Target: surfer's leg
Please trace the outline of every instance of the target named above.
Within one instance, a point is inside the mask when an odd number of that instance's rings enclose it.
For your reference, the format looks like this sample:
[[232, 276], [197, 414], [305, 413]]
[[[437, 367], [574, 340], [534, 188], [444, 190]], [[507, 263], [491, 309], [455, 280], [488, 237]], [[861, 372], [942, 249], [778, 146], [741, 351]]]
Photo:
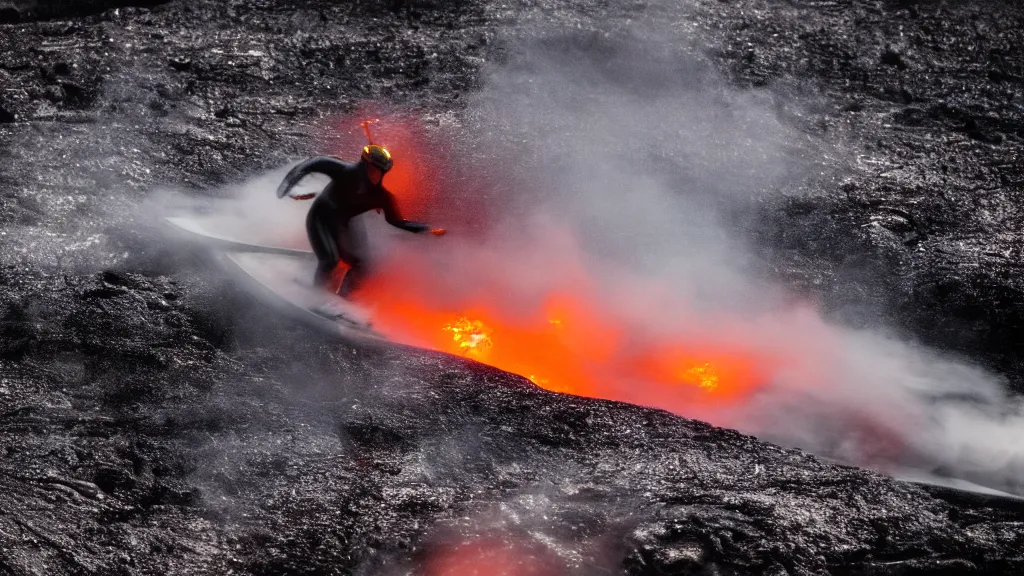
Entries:
[[323, 261], [319, 261], [316, 269], [314, 273], [314, 286], [318, 288], [330, 289], [333, 276], [333, 272], [337, 265], [337, 262]]
[[349, 269], [346, 273], [338, 290], [337, 294], [342, 297], [346, 297], [354, 291], [362, 282], [366, 275], [366, 266], [364, 260], [352, 254], [344, 253], [342, 256], [342, 260], [349, 265]]
[[340, 259], [335, 228], [329, 211], [320, 209], [315, 203], [307, 215], [306, 223], [307, 233], [311, 246], [318, 261], [314, 276], [314, 286], [327, 288], [331, 285], [332, 274]]
[[359, 230], [346, 228], [341, 230], [337, 247], [340, 260], [350, 267], [346, 273], [338, 290], [337, 294], [342, 297], [346, 297], [354, 291], [359, 286], [366, 275], [367, 267], [365, 259], [358, 255], [357, 251], [359, 247]]

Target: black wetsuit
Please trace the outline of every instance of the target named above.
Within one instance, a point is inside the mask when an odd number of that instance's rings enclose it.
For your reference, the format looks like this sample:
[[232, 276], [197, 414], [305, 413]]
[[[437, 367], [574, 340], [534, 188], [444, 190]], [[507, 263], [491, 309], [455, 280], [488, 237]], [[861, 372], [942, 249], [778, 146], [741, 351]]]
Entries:
[[284, 197], [302, 178], [311, 173], [320, 173], [330, 177], [331, 181], [315, 199], [307, 215], [306, 226], [308, 237], [318, 261], [313, 284], [326, 287], [339, 261], [345, 262], [350, 268], [337, 292], [341, 296], [347, 296], [358, 284], [367, 271], [367, 263], [362, 251], [362, 232], [351, 225], [350, 220], [355, 216], [374, 209], [383, 211], [387, 222], [396, 227], [416, 233], [430, 230], [426, 224], [402, 219], [393, 194], [380, 184], [370, 183], [364, 162], [351, 163], [332, 157], [322, 156], [309, 159], [295, 166], [286, 176], [276, 192], [279, 198]]

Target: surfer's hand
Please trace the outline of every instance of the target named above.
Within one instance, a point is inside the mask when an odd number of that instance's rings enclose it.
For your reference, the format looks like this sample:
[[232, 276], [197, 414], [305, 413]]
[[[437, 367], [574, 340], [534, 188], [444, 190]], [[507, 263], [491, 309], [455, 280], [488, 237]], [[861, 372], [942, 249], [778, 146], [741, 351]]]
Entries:
[[446, 229], [442, 228], [435, 228], [430, 230], [431, 233], [437, 236], [442, 236], [446, 234]]
[[292, 199], [297, 200], [307, 200], [312, 199], [315, 195], [315, 193], [309, 193], [307, 194], [306, 194], [291, 196]]

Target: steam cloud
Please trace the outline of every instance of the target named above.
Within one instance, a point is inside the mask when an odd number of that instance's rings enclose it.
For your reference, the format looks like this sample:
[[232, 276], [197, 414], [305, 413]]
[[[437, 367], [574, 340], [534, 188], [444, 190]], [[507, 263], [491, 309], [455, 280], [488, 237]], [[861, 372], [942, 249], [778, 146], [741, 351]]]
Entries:
[[[519, 205], [574, 228], [583, 250], [637, 274], [605, 272], [598, 280], [610, 290], [608, 305], [665, 330], [695, 333], [709, 340], [736, 341], [778, 357], [800, 359], [794, 370], [777, 370], [771, 383], [738, 407], [705, 412], [667, 398], [661, 389], [633, 399], [857, 464], [898, 472], [904, 467], [969, 479], [1003, 490], [1019, 491], [1024, 474], [1024, 448], [1017, 439], [1024, 433], [1024, 412], [994, 375], [881, 334], [829, 325], [812, 310], [783, 306], [778, 290], [748, 272], [749, 254], [721, 218], [732, 207], [757, 194], [797, 180], [812, 168], [795, 157], [792, 143], [804, 138], [780, 123], [770, 109], [770, 95], [732, 90], [691, 50], [651, 39], [658, 35], [645, 31], [642, 41], [636, 36], [615, 40], [555, 37], [495, 72], [473, 108], [482, 130], [511, 142], [530, 143], [505, 157], [520, 158], [522, 189], [539, 191], [515, 199]], [[655, 310], [645, 306], [638, 274], [670, 286], [674, 298], [654, 300]], [[524, 214], [512, 207], [508, 216], [516, 220]]]
[[[460, 124], [435, 129], [436, 148], [453, 152], [446, 168], [428, 174], [445, 193], [425, 216], [457, 223], [486, 221], [486, 226], [469, 227], [438, 242], [395, 243], [401, 236], [373, 218], [366, 219], [380, 257], [395, 251], [415, 254], [423, 281], [406, 289], [435, 292], [454, 301], [471, 292], [499, 287], [507, 306], [527, 312], [547, 290], [588, 280], [606, 314], [642, 331], [750, 350], [779, 362], [764, 385], [740, 403], [695, 405], [662, 386], [627, 381], [596, 394], [656, 406], [851, 463], [921, 478], [936, 474], [971, 480], [1003, 491], [1020, 492], [1024, 471], [1024, 411], [998, 378], [979, 369], [877, 333], [828, 324], [812, 307], [787, 305], [783, 289], [755, 277], [742, 238], [725, 223], [729, 212], [757, 195], [799, 181], [812, 167], [794, 143], [807, 140], [801, 133], [780, 123], [772, 109], [770, 93], [732, 89], [692, 47], [657, 39], [659, 33], [647, 29], [641, 36], [550, 33], [489, 70], [484, 89], [472, 98]], [[245, 223], [236, 235], [276, 231], [260, 240], [295, 245], [303, 243], [302, 204], [276, 200], [271, 193], [287, 166], [242, 187], [231, 220]], [[322, 181], [303, 184], [316, 190]]]

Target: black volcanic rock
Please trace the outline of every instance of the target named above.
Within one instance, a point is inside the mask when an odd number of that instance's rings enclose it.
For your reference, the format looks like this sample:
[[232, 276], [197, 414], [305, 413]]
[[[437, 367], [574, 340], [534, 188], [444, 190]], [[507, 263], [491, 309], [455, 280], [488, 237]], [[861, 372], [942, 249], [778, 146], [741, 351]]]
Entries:
[[[464, 541], [495, 534], [515, 550], [542, 534], [555, 549], [561, 573], [586, 573], [599, 568], [637, 573], [681, 573], [711, 569], [745, 573], [817, 572], [847, 565], [874, 572], [975, 570], [1020, 566], [1008, 553], [1024, 542], [1024, 534], [1009, 524], [1021, 511], [998, 501], [953, 504], [934, 499], [919, 488], [761, 443], [749, 437], [648, 409], [545, 392], [519, 377], [432, 353], [370, 352], [323, 346], [299, 328], [268, 318], [252, 332], [304, 343], [276, 351], [258, 335], [229, 355], [209, 342], [223, 339], [200, 304], [166, 296], [197, 288], [125, 272], [110, 272], [77, 280], [9, 274], [4, 285], [33, 285], [15, 301], [6, 290], [3, 410], [7, 443], [0, 467], [4, 509], [21, 511], [3, 523], [7, 568], [16, 572], [41, 561], [54, 573], [178, 570], [188, 566], [248, 572], [381, 570], [410, 562], [409, 550], [431, 558]], [[251, 302], [231, 297], [232, 314], [258, 319]]]
[[158, 6], [167, 0], [17, 0], [0, 6], [0, 23], [15, 23], [22, 21], [57, 19], [71, 17], [81, 17], [109, 10], [116, 10], [126, 8]]
[[[737, 82], [752, 84], [770, 77], [773, 88], [799, 102], [810, 93], [837, 103], [833, 111], [819, 111], [807, 125], [812, 134], [826, 131], [863, 162], [837, 166], [834, 180], [813, 193], [815, 208], [797, 216], [786, 212], [785, 200], [769, 200], [754, 234], [774, 267], [799, 277], [845, 321], [870, 323], [897, 319], [903, 328], [925, 342], [979, 358], [1021, 387], [1024, 379], [1017, 352], [1024, 337], [1024, 286], [1015, 270], [1022, 249], [1018, 232], [1024, 223], [1020, 199], [1024, 189], [1020, 96], [1024, 83], [1024, 54], [1013, 47], [1024, 45], [1024, 15], [1014, 3], [971, 4], [946, 2], [892, 3], [887, 2], [801, 3], [783, 11], [773, 2], [753, 0], [736, 5], [737, 10], [719, 11], [717, 2], [700, 4], [708, 26], [725, 46]], [[882, 263], [877, 273], [851, 278], [840, 275], [847, 250], [810, 253], [803, 247], [821, 243], [861, 245]], [[913, 214], [918, 223], [915, 243], [869, 233], [867, 225], [879, 212], [895, 208]], [[843, 225], [833, 228], [823, 239], [824, 219], [841, 212]], [[954, 283], [964, 289], [937, 297], [936, 286]], [[756, 46], [760, 57], [753, 64], [741, 58], [748, 46]], [[842, 185], [851, 187], [848, 194], [836, 194]]]
[[[0, 573], [97, 574], [188, 573], [411, 573], [452, 557], [559, 573], [700, 574], [1018, 574], [1024, 567], [1024, 508], [1011, 501], [911, 485], [655, 410], [546, 392], [516, 376], [445, 355], [406, 350], [372, 351], [340, 345], [271, 315], [212, 273], [198, 254], [181, 253], [153, 242], [145, 225], [129, 231], [100, 201], [110, 195], [130, 204], [160, 184], [189, 185], [200, 197], [222, 183], [316, 150], [303, 128], [366, 97], [446, 113], [476, 86], [480, 64], [503, 54], [487, 37], [516, 18], [513, 8], [499, 2], [208, 2], [115, 2], [17, 3], [18, 20], [0, 27], [0, 78], [5, 79], [4, 109], [19, 124], [0, 123], [0, 522]], [[882, 163], [839, 167], [808, 190], [765, 199], [754, 228], [777, 275], [826, 297], [838, 316], [850, 309], [897, 313], [906, 327], [927, 340], [984, 356], [1020, 382], [1016, 349], [1023, 310], [1015, 262], [1020, 258], [1020, 162], [1021, 8], [1010, 2], [981, 7], [941, 2], [751, 2], [697, 2], [685, 16], [714, 41], [717, 61], [742, 86], [767, 86], [794, 99], [814, 92], [824, 103], [810, 112], [779, 106], [779, 114], [818, 139], [824, 133]], [[619, 22], [642, 15], [645, 6], [591, 3], [556, 6], [541, 2], [545, 16], [570, 28]], [[64, 97], [46, 97], [58, 85]]]
[[892, 66], [902, 70], [907, 68], [907, 66], [900, 54], [891, 48], [887, 46], [880, 57], [880, 61], [887, 66]]
[[16, 6], [8, 4], [0, 4], [0, 24], [7, 24], [16, 23], [20, 21], [22, 17], [21, 11]]

